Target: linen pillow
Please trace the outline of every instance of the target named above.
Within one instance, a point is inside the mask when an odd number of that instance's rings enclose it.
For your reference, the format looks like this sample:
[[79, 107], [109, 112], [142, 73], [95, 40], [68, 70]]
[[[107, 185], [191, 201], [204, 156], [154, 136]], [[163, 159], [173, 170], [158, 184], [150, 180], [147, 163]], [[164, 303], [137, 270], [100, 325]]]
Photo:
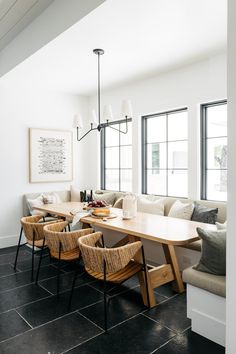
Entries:
[[193, 203], [182, 203], [181, 201], [177, 200], [176, 200], [174, 204], [172, 206], [169, 212], [168, 216], [170, 217], [179, 218], [183, 219], [190, 220], [193, 212], [194, 207]]
[[217, 230], [226, 230], [227, 228], [227, 221], [224, 222], [226, 223], [222, 223], [216, 222]]
[[72, 185], [70, 186], [71, 198], [71, 202], [79, 202], [81, 201], [80, 196], [80, 192], [79, 188], [76, 187]]
[[109, 192], [107, 193], [93, 193], [93, 199], [96, 200], [102, 200], [106, 202], [108, 204], [113, 206], [114, 202], [115, 202], [115, 198], [116, 196], [114, 192]]
[[218, 212], [218, 208], [207, 208], [206, 206], [195, 203], [194, 205], [194, 209], [193, 214], [191, 220], [205, 223], [214, 224], [216, 223], [217, 216]]
[[44, 206], [42, 193], [41, 195], [34, 199], [27, 199], [27, 202], [30, 214], [33, 215], [40, 215], [45, 216], [48, 214], [45, 212], [33, 209], [33, 207], [39, 207]]
[[164, 202], [165, 198], [161, 198], [157, 200], [149, 200], [146, 198], [139, 197], [137, 201], [137, 210], [142, 212], [147, 213], [159, 215], [164, 215]]
[[119, 197], [121, 198], [117, 199], [113, 206], [114, 208], [118, 208], [122, 209], [123, 207], [123, 203], [124, 197]]
[[43, 203], [46, 204], [52, 204], [61, 203], [61, 199], [57, 193], [53, 192], [49, 193], [44, 193], [42, 197], [43, 199]]
[[226, 230], [222, 230], [212, 231], [204, 230], [200, 228], [197, 228], [198, 235], [202, 240], [202, 244], [201, 257], [199, 263], [195, 266], [193, 268], [200, 271], [217, 275], [226, 275]]

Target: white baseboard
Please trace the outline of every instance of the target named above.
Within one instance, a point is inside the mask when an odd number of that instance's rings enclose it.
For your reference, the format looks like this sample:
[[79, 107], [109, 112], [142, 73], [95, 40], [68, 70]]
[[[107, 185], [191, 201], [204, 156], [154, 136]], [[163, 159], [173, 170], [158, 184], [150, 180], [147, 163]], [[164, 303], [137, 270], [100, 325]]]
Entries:
[[[18, 244], [19, 234], [17, 235], [12, 235], [1, 237], [0, 238], [0, 248], [4, 248], [14, 246]], [[22, 241], [23, 243], [24, 239], [22, 236]]]
[[205, 313], [203, 313], [193, 308], [192, 313], [192, 331], [197, 333], [211, 340], [220, 345], [225, 346], [225, 336], [226, 326], [224, 322], [220, 320]]

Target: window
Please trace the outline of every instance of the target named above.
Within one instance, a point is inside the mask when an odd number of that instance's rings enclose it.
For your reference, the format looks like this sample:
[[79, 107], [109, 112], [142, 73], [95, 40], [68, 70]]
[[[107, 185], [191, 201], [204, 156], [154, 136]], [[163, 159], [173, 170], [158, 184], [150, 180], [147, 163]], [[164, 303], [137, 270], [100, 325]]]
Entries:
[[143, 117], [142, 122], [142, 192], [145, 194], [153, 194], [167, 196], [187, 197], [188, 193], [188, 120], [187, 109], [177, 110]]
[[225, 101], [208, 104], [201, 105], [201, 198], [204, 199], [226, 201], [227, 199], [227, 102]]
[[[132, 124], [131, 120], [128, 120], [128, 133], [126, 134], [121, 133], [109, 127], [104, 128], [101, 133], [101, 185], [102, 189], [114, 190], [119, 191], [132, 191]], [[119, 129], [125, 131], [126, 125], [123, 120], [120, 122], [114, 122], [114, 128]]]

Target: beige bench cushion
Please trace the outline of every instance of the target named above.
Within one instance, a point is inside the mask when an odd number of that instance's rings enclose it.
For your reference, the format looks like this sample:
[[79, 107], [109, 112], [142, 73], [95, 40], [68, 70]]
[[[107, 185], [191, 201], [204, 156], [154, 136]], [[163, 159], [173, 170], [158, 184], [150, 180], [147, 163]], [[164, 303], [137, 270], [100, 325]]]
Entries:
[[222, 297], [226, 297], [226, 277], [224, 276], [220, 276], [202, 272], [195, 270], [191, 267], [186, 269], [183, 272], [183, 281], [190, 284], [194, 286], [205, 290]]
[[179, 247], [187, 248], [192, 250], [199, 251], [200, 253], [201, 249], [202, 242], [201, 240], [197, 240], [197, 241], [192, 242], [188, 244], [181, 246]]

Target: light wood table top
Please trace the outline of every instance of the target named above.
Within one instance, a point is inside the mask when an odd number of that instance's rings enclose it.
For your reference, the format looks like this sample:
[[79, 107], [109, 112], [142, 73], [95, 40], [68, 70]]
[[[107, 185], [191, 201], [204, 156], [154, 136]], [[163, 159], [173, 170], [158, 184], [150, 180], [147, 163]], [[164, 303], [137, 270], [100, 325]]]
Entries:
[[[182, 245], [190, 243], [199, 239], [196, 229], [198, 227], [209, 230], [215, 230], [217, 226], [187, 220], [174, 218], [139, 212], [135, 218], [128, 220], [122, 220], [122, 209], [111, 208], [111, 212], [117, 214], [117, 218], [104, 220], [88, 216], [82, 217], [81, 222], [90, 224], [95, 226], [120, 232], [165, 244], [178, 245]], [[77, 212], [82, 212], [84, 204], [77, 202], [65, 202], [67, 203], [53, 204], [49, 204], [42, 207], [35, 207], [35, 209], [48, 212], [49, 213], [64, 217], [70, 220], [73, 220], [73, 215]]]

